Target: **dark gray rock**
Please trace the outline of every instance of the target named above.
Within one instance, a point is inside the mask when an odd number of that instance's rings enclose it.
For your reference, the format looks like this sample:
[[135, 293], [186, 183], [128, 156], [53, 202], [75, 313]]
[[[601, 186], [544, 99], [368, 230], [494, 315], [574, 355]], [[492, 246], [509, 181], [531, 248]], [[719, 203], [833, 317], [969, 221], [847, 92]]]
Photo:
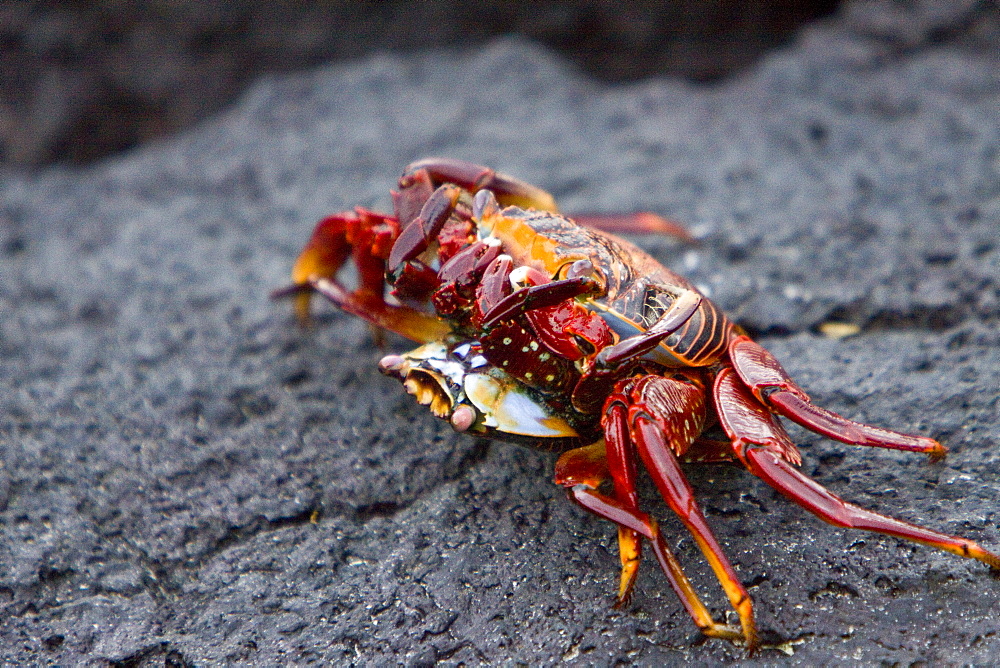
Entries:
[[160, 3], [93, 0], [81, 4], [62, 1], [0, 2], [0, 164], [40, 166], [58, 161], [90, 162], [184, 129], [228, 106], [262, 74], [306, 69], [325, 62], [355, 60], [378, 51], [405, 53], [444, 45], [472, 50], [499, 36], [515, 34], [537, 40], [563, 54], [582, 69], [608, 82], [667, 74], [708, 81], [748, 67], [768, 51], [788, 41], [800, 25], [834, 12], [840, 0], [633, 0], [625, 5], [615, 0], [399, 0], [321, 0], [305, 3], [298, 0], [228, 0], [224, 3], [182, 0]]
[[[618, 575], [613, 528], [573, 507], [550, 482], [553, 456], [455, 435], [374, 370], [380, 354], [362, 323], [324, 308], [316, 329], [303, 332], [266, 293], [280, 284], [316, 218], [357, 204], [386, 208], [388, 189], [405, 162], [436, 153], [487, 163], [552, 190], [567, 211], [653, 209], [686, 222], [703, 240], [697, 248], [645, 239], [664, 260], [689, 276], [763, 339], [819, 403], [855, 418], [941, 438], [953, 452], [936, 465], [902, 453], [856, 449], [795, 431], [805, 455], [804, 471], [855, 502], [999, 548], [1000, 298], [1000, 142], [997, 31], [990, 7], [857, 4], [738, 80], [710, 89], [666, 79], [610, 88], [582, 79], [551, 55], [522, 40], [499, 41], [468, 58], [440, 51], [410, 58], [387, 56], [260, 82], [234, 110], [176, 139], [88, 169], [5, 174], [0, 190], [0, 658], [9, 663], [393, 663], [716, 662], [740, 659], [741, 649], [701, 638], [655, 567], [647, 563], [632, 607], [611, 610]], [[990, 662], [1000, 650], [1000, 582], [983, 565], [901, 541], [829, 527], [789, 504], [745, 471], [705, 466], [689, 472], [713, 527], [751, 591], [766, 639], [791, 641], [793, 664]], [[724, 598], [693, 545], [659, 501], [648, 501], [718, 618], [725, 614]], [[817, 331], [830, 320], [853, 322], [862, 334], [835, 341]]]

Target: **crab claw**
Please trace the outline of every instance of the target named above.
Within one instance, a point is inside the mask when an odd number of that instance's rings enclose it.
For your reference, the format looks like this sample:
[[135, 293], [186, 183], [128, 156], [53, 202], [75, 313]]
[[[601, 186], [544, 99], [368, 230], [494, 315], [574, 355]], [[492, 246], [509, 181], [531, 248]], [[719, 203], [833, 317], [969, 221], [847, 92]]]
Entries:
[[455, 403], [455, 397], [450, 389], [446, 377], [432, 369], [419, 367], [400, 355], [387, 355], [380, 361], [379, 368], [382, 372], [395, 377], [403, 382], [404, 389], [416, 398], [419, 404], [428, 406], [432, 414], [437, 417], [447, 419], [451, 417]]
[[523, 386], [502, 370], [491, 366], [481, 354], [478, 347], [467, 344], [451, 348], [440, 342], [431, 342], [402, 355], [392, 354], [384, 356], [379, 363], [379, 371], [401, 381], [407, 392], [415, 397], [420, 404], [428, 406], [434, 415], [448, 421], [457, 432], [468, 431], [514, 441], [545, 439], [560, 443], [577, 443], [582, 437], [564, 417], [547, 404], [532, 390]]
[[391, 354], [383, 357], [378, 364], [380, 372], [386, 375], [395, 377], [401, 380], [405, 378], [405, 374], [406, 360], [401, 355]]

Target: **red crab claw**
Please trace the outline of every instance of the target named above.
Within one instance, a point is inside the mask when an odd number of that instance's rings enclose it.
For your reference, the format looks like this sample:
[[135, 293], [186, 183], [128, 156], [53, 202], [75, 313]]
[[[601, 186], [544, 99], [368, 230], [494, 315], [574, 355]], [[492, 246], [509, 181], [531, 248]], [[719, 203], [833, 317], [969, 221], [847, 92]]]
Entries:
[[770, 352], [746, 336], [736, 337], [730, 344], [729, 352], [734, 368], [743, 381], [760, 401], [782, 415], [810, 430], [848, 444], [927, 453], [933, 459], [941, 459], [948, 449], [935, 440], [925, 437], [905, 434], [852, 421], [837, 414], [812, 404], [806, 394], [788, 375]]

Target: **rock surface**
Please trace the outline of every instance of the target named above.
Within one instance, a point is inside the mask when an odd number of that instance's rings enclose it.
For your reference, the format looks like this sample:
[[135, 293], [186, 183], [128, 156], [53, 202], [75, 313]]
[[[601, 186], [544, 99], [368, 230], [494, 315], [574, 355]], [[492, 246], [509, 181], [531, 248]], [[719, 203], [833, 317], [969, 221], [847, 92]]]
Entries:
[[[646, 563], [632, 607], [612, 611], [617, 563], [613, 528], [575, 508], [551, 482], [552, 455], [456, 435], [374, 370], [379, 355], [364, 324], [326, 308], [311, 332], [296, 328], [285, 304], [268, 302], [318, 217], [356, 204], [387, 208], [388, 190], [404, 163], [430, 154], [450, 155], [494, 166], [551, 190], [567, 211], [655, 210], [685, 222], [702, 241], [696, 248], [648, 238], [641, 242], [694, 281], [761, 338], [819, 403], [854, 418], [938, 437], [952, 449], [942, 464], [897, 452], [861, 450], [793, 431], [805, 454], [804, 471], [854, 502], [1000, 549], [1000, 403], [1000, 158], [998, 30], [989, 3], [867, 4], [849, 6], [737, 80], [707, 89], [667, 78], [611, 88], [585, 80], [552, 55], [523, 40], [501, 40], [468, 57], [438, 51], [410, 57], [387, 56], [261, 81], [229, 112], [175, 139], [84, 170], [52, 169], [31, 176], [7, 171], [0, 184], [0, 657], [6, 663], [216, 664], [221, 662], [404, 664], [721, 662], [741, 659], [739, 647], [702, 639], [655, 567]], [[792, 664], [989, 662], [1000, 653], [1000, 582], [981, 564], [897, 540], [827, 527], [737, 468], [703, 467], [689, 471], [709, 520], [752, 594], [765, 640], [795, 651], [790, 658], [766, 649], [757, 660]], [[723, 596], [688, 537], [652, 495], [648, 502], [718, 618], [726, 614]], [[830, 320], [854, 323], [861, 334], [837, 341], [819, 333]]]
[[500, 35], [518, 34], [542, 42], [605, 81], [635, 80], [660, 73], [700, 80], [716, 79], [749, 66], [767, 51], [786, 42], [800, 25], [833, 12], [840, 0], [633, 0], [625, 4], [612, 0], [394, 0], [268, 0], [228, 0], [224, 3], [183, 0], [156, 2], [33, 0], [0, 4], [0, 164], [39, 166], [55, 162], [87, 163], [187, 128], [232, 103], [245, 88], [262, 74], [306, 69], [324, 62], [354, 60], [378, 52], [408, 53], [433, 47], [452, 46], [471, 50]]

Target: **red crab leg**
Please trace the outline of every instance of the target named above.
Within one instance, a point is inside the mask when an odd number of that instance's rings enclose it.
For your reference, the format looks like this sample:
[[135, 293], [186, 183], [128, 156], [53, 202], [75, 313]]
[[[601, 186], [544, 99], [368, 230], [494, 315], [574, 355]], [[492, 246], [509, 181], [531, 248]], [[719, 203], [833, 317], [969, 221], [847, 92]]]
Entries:
[[[635, 453], [628, 436], [628, 408], [621, 395], [611, 395], [605, 404], [603, 426], [606, 437], [607, 466], [614, 483], [615, 497], [625, 510], [635, 513], [639, 513], [639, 504], [637, 491], [637, 470]], [[641, 557], [641, 546], [637, 531], [619, 526], [619, 549], [622, 569], [617, 607], [625, 605], [630, 598], [635, 582]]]
[[716, 404], [721, 424], [732, 440], [733, 449], [751, 472], [791, 500], [825, 521], [837, 526], [868, 530], [932, 546], [961, 556], [979, 560], [1000, 571], [1000, 556], [985, 550], [974, 542], [963, 538], [944, 534], [874, 512], [844, 501], [793, 467], [773, 444], [783, 436], [773, 431], [773, 421], [765, 407], [757, 402], [731, 369], [723, 369], [717, 377], [714, 389]]
[[436, 183], [453, 183], [474, 194], [480, 190], [487, 189], [493, 191], [500, 203], [505, 206], [515, 206], [553, 212], [559, 211], [553, 198], [547, 191], [486, 167], [459, 160], [446, 158], [428, 158], [409, 164], [400, 180], [400, 188], [406, 188], [416, 171], [426, 170]]
[[[647, 471], [670, 508], [676, 513], [696, 541], [739, 616], [748, 651], [752, 652], [759, 646], [751, 599], [714, 536], [695, 500], [693, 491], [683, 474], [675, 453], [684, 451], [697, 434], [686, 434], [681, 430], [674, 430], [668, 435], [650, 412], [650, 408], [641, 404], [629, 408], [629, 432]], [[683, 405], [670, 406], [674, 415], [683, 414]], [[669, 384], [669, 379], [655, 378]]]
[[308, 282], [312, 289], [326, 298], [346, 312], [359, 317], [378, 327], [392, 331], [418, 343], [427, 343], [444, 338], [450, 331], [450, 327], [436, 317], [408, 307], [388, 304], [379, 296], [360, 291], [350, 292], [334, 281], [322, 278], [318, 278]]
[[928, 453], [934, 460], [946, 455], [947, 449], [935, 440], [925, 437], [904, 434], [852, 421], [828, 410], [813, 405], [804, 391], [796, 385], [769, 351], [747, 337], [742, 336], [734, 339], [729, 346], [730, 357], [737, 373], [757, 398], [775, 411], [810, 430], [849, 444]]
[[603, 453], [603, 444], [599, 443], [563, 453], [556, 465], [556, 483], [566, 488], [571, 498], [585, 509], [619, 525], [619, 537], [624, 533], [647, 538], [668, 581], [690, 616], [706, 636], [740, 641], [744, 637], [740, 630], [732, 626], [715, 622], [685, 574], [680, 564], [664, 540], [656, 521], [640, 511], [626, 507], [621, 501], [595, 491], [609, 475]]
[[662, 234], [674, 237], [689, 243], [695, 243], [696, 239], [681, 225], [651, 212], [637, 212], [622, 214], [574, 214], [570, 216], [576, 223], [595, 229], [614, 234]]
[[309, 241], [297, 259], [292, 272], [293, 287], [278, 291], [277, 296], [287, 293], [298, 293], [296, 300], [296, 310], [301, 322], [308, 322], [310, 294], [308, 290], [298, 291], [294, 286], [305, 286], [311, 278], [334, 278], [348, 257], [353, 257], [359, 273], [359, 289], [381, 296], [384, 288], [384, 265], [385, 259], [398, 233], [398, 226], [394, 217], [381, 214], [359, 207], [355, 211], [342, 212], [323, 219], [315, 227]]

